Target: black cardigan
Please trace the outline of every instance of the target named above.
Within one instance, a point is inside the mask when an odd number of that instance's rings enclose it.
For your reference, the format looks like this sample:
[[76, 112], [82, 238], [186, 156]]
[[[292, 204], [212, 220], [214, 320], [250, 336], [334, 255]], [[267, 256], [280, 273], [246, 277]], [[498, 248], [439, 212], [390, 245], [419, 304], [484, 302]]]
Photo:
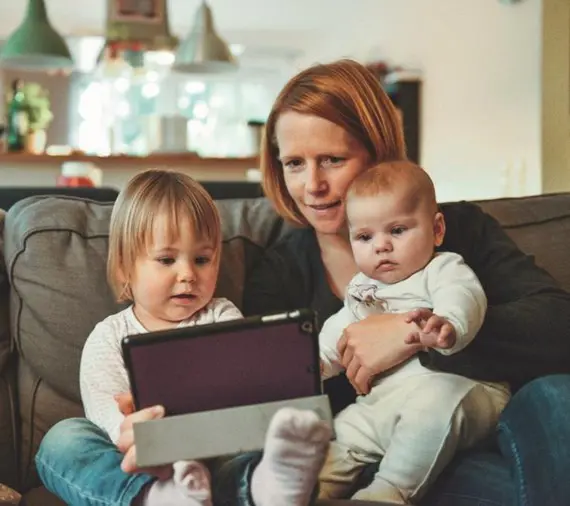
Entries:
[[[457, 354], [446, 356], [433, 351], [420, 354], [420, 360], [428, 367], [481, 380], [509, 382], [514, 389], [539, 376], [555, 373], [570, 373], [570, 294], [561, 289], [550, 275], [535, 265], [533, 258], [522, 253], [494, 219], [472, 203], [454, 203], [442, 206], [447, 228], [444, 244], [440, 249], [461, 254], [480, 279], [488, 299], [488, 310], [481, 330], [469, 346]], [[246, 315], [267, 313], [310, 306], [318, 312], [321, 323], [343, 305], [329, 287], [316, 238], [313, 229], [300, 229], [292, 232], [279, 243], [269, 249], [247, 280], [244, 296], [244, 311]]]

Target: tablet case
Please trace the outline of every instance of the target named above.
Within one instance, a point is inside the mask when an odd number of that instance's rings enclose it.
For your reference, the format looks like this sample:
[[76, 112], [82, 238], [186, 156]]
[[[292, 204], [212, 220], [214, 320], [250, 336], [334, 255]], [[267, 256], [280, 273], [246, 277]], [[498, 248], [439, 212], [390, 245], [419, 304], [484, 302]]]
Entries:
[[164, 405], [167, 416], [201, 412], [317, 395], [322, 393], [320, 374], [317, 326], [315, 312], [305, 309], [271, 315], [259, 316], [217, 323], [128, 336], [122, 342], [124, 358], [137, 410], [159, 404]]

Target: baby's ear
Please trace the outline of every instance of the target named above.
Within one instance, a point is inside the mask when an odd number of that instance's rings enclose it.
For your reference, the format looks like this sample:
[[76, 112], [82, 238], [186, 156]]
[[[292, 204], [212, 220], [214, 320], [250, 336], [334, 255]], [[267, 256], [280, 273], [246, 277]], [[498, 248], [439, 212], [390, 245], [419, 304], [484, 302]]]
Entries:
[[445, 220], [443, 215], [441, 212], [437, 212], [434, 217], [434, 246], [439, 247], [443, 242], [446, 230]]

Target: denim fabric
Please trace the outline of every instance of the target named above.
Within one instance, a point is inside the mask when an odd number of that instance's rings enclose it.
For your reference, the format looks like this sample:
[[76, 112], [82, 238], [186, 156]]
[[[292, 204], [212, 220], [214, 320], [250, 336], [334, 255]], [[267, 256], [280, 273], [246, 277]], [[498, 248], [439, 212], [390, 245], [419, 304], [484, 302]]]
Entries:
[[219, 459], [219, 463], [210, 467], [212, 475], [213, 501], [215, 506], [254, 506], [250, 491], [250, 484], [252, 475], [255, 468], [261, 459], [262, 452], [249, 452], [234, 456], [230, 458]]
[[[498, 426], [498, 448], [480, 448], [457, 455], [421, 503], [421, 506], [570, 506], [570, 384], [570, 374], [540, 378], [531, 382], [514, 395], [504, 412]], [[119, 506], [128, 505], [144, 486], [153, 479], [147, 475], [127, 475], [120, 470], [121, 455], [103, 432], [85, 419], [71, 419], [60, 422], [50, 430], [42, 442], [36, 461], [39, 474], [47, 488], [66, 502], [78, 506]], [[251, 475], [260, 458], [259, 451], [221, 460], [212, 468], [215, 506], [253, 506], [249, 488]]]
[[515, 395], [505, 410], [498, 426], [498, 441], [503, 455], [510, 464], [517, 496], [514, 505], [519, 506], [570, 506], [570, 375], [554, 375], [535, 380], [524, 387]]
[[38, 473], [47, 489], [69, 504], [80, 506], [128, 506], [139, 493], [143, 487], [154, 478], [144, 474], [129, 475], [120, 470], [122, 455], [104, 431], [86, 419], [72, 418], [60, 422], [50, 429], [44, 438], [35, 459]]
[[[52, 427], [43, 439], [36, 457], [36, 466], [40, 477], [46, 488], [68, 504], [76, 506], [129, 506], [145, 485], [153, 481], [154, 477], [144, 474], [129, 475], [121, 471], [120, 466], [123, 456], [109, 438], [105, 432], [87, 419], [75, 418], [62, 421]], [[261, 457], [261, 452], [250, 452], [230, 458], [213, 459], [207, 462], [213, 477], [213, 496], [216, 506], [253, 506], [249, 488], [249, 482], [254, 469]]]
[[529, 383], [515, 394], [505, 409], [498, 424], [497, 442], [501, 453], [473, 451], [459, 455], [454, 459], [421, 504], [425, 506], [570, 506], [570, 405], [570, 375], [554, 375], [537, 379]]
[[504, 458], [498, 452], [483, 451], [478, 449], [469, 452], [465, 452], [457, 455], [421, 502], [419, 506], [514, 506], [515, 491], [510, 471]]

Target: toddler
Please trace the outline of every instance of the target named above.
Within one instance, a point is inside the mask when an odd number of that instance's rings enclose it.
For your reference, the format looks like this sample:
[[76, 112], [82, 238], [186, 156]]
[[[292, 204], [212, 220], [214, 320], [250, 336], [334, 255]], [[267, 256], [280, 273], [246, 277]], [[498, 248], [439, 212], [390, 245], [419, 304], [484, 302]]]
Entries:
[[[221, 253], [221, 231], [219, 215], [214, 203], [202, 186], [184, 174], [160, 170], [149, 170], [135, 176], [118, 196], [111, 217], [107, 276], [118, 301], [131, 303], [128, 307], [97, 324], [87, 340], [81, 357], [80, 378], [81, 396], [87, 418], [103, 429], [116, 445], [124, 417], [115, 399], [120, 394], [131, 391], [121, 349], [122, 338], [128, 335], [178, 327], [200, 325], [240, 318], [241, 312], [226, 298], [214, 298]], [[303, 505], [310, 494], [330, 437], [330, 430], [313, 412], [288, 409], [277, 412], [268, 430], [264, 456], [252, 475], [252, 492], [257, 506], [274, 505]], [[153, 481], [134, 502], [146, 506], [183, 506], [212, 505], [210, 470], [203, 463], [195, 461], [181, 461], [173, 464], [172, 479]]]
[[[360, 271], [348, 284], [343, 308], [324, 323], [320, 336], [320, 345], [323, 377], [327, 378], [342, 372], [337, 343], [347, 325], [378, 313], [405, 313], [410, 330], [405, 342], [433, 349], [442, 354], [458, 353], [473, 340], [483, 321], [486, 309], [486, 296], [476, 276], [459, 255], [452, 253], [436, 253], [434, 249], [442, 244], [445, 232], [444, 216], [438, 210], [433, 183], [425, 171], [411, 162], [399, 161], [377, 165], [357, 177], [347, 193], [346, 208], [351, 244], [355, 261]], [[471, 446], [492, 433], [510, 394], [507, 385], [478, 382], [468, 378], [426, 369], [415, 355], [403, 364], [377, 376], [368, 395], [359, 397], [335, 418], [336, 441], [332, 443], [320, 479], [320, 498], [337, 498], [349, 495], [358, 476], [366, 464], [380, 461], [379, 469], [371, 484], [354, 495], [355, 499], [384, 501], [388, 503], [405, 504], [418, 500], [458, 450]]]

